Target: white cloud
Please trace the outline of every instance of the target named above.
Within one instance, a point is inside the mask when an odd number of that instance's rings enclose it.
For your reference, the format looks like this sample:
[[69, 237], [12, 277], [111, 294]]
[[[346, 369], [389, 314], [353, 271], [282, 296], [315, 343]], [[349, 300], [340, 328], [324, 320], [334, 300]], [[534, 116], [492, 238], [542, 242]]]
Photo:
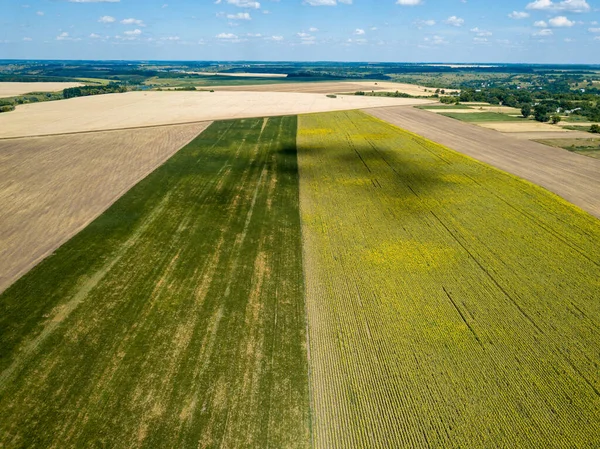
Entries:
[[421, 28], [424, 26], [432, 26], [436, 25], [436, 21], [434, 20], [428, 19], [430, 20], [420, 20], [414, 23], [420, 28]]
[[[242, 8], [257, 9], [261, 8], [260, 7], [260, 3], [256, 1], [246, 0], [225, 0], [226, 3], [229, 4]], [[214, 4], [221, 4], [223, 0], [218, 0], [214, 2], [216, 3]]]
[[571, 27], [576, 24], [575, 23], [575, 22], [568, 19], [567, 17], [563, 16], [558, 16], [549, 20], [549, 22], [550, 26], [555, 27]]
[[284, 37], [283, 36], [279, 36], [275, 35], [277, 36], [273, 36], [272, 35], [271, 40], [276, 41], [283, 41], [284, 39]]
[[249, 13], [245, 12], [244, 13], [230, 14], [228, 14], [226, 15], [227, 19], [236, 20], [251, 20], [251, 17]]
[[68, 0], [69, 2], [76, 3], [116, 3], [121, 1], [119, 0]]
[[130, 36], [138, 36], [142, 34], [142, 31], [138, 29], [133, 29], [135, 30], [125, 31], [124, 33], [125, 35]]
[[304, 0], [303, 4], [304, 4], [312, 6], [335, 6], [339, 3], [344, 4], [352, 4], [352, 0]]
[[42, 11], [38, 11], [37, 10], [36, 15], [40, 16], [44, 16], [44, 12]]
[[530, 15], [529, 13], [525, 12], [514, 11], [508, 15], [508, 17], [517, 20], [524, 19], [529, 17]]
[[539, 31], [534, 33], [533, 32], [533, 36], [540, 37], [544, 37], [551, 36], [553, 35], [553, 31], [550, 29], [543, 29]]
[[396, 3], [396, 4], [404, 6], [414, 6], [419, 5], [423, 3], [422, 0], [397, 0]]
[[166, 36], [168, 37], [163, 37], [162, 36], [161, 41], [179, 41], [180, 39], [180, 37], [176, 36]]
[[24, 36], [23, 41], [29, 42], [33, 40], [33, 39], [29, 37], [25, 37]]
[[526, 9], [535, 10], [549, 10], [568, 11], [580, 13], [585, 12], [589, 12], [591, 9], [590, 5], [588, 4], [586, 0], [566, 0], [555, 2], [551, 0], [535, 0], [527, 5]]
[[101, 36], [95, 33], [91, 33], [89, 36], [90, 38], [95, 39], [101, 38]]
[[366, 32], [362, 29], [357, 28], [354, 32], [353, 34], [358, 35], [364, 35], [365, 33]]
[[600, 33], [600, 28], [588, 28], [588, 31], [592, 33]]
[[116, 21], [116, 20], [114, 17], [110, 16], [103, 16], [99, 18], [98, 22], [103, 23], [112, 23]]
[[143, 20], [132, 18], [126, 18], [128, 19], [124, 19], [119, 23], [126, 25], [132, 25], [145, 26]]
[[237, 35], [230, 33], [221, 33], [215, 36], [217, 37], [215, 38], [220, 39], [230, 40], [233, 39], [237, 39], [238, 37]]
[[435, 35], [431, 37], [425, 37], [424, 40], [427, 44], [434, 45], [445, 45], [449, 42], [442, 37], [437, 35]]
[[447, 24], [453, 26], [459, 27], [464, 25], [465, 20], [456, 16], [452, 16], [445, 20], [446, 25]]
[[309, 28], [309, 31], [312, 32], [318, 32], [319, 30], [319, 29], [315, 27], [313, 27]]
[[547, 22], [546, 22], [542, 20], [540, 21], [536, 21], [534, 24], [535, 27], [543, 28], [547, 28], [548, 26]]
[[492, 36], [492, 32], [475, 27], [476, 28], [472, 28], [470, 31], [474, 33], [479, 37]]
[[63, 41], [77, 41], [82, 40], [79, 38], [74, 38], [70, 36], [68, 32], [61, 32], [56, 38], [56, 40]]

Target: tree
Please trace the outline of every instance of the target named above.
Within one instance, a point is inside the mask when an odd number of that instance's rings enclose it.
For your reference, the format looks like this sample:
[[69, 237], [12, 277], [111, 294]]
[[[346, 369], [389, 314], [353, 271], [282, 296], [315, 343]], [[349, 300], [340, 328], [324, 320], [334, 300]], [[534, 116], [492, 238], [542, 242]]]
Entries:
[[531, 105], [527, 104], [524, 104], [521, 108], [522, 117], [527, 118], [531, 115]]
[[551, 120], [552, 124], [556, 124], [560, 122], [561, 120], [561, 119], [560, 115], [556, 114], [555, 114], [551, 116]]
[[594, 125], [591, 125], [590, 132], [593, 133], [600, 133], [600, 125], [596, 124], [592, 124]]
[[536, 121], [543, 122], [548, 122], [549, 120], [548, 110], [547, 105], [543, 104], [539, 104], [534, 107], [534, 117]]

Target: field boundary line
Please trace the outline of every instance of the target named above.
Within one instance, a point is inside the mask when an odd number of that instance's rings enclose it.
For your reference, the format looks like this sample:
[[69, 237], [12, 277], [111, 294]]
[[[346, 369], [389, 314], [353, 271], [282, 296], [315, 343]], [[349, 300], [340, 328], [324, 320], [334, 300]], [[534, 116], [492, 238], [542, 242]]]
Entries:
[[171, 154], [162, 159], [152, 168], [141, 174], [138, 178], [134, 180], [130, 186], [120, 191], [108, 202], [106, 206], [95, 215], [83, 223], [69, 235], [56, 244], [54, 248], [50, 249], [41, 255], [28, 266], [16, 274], [15, 278], [11, 283], [0, 289], [0, 294], [7, 290], [40, 263], [55, 252], [59, 248], [84, 229], [118, 201], [124, 195], [136, 185], [168, 161], [172, 157], [204, 132], [213, 122], [204, 122], [208, 124], [203, 130]]
[[86, 134], [110, 132], [155, 128], [172, 127], [184, 125], [189, 125], [206, 123], [208, 128], [215, 120], [200, 120], [198, 121], [194, 121], [177, 123], [167, 124], [146, 125], [133, 127], [118, 128], [114, 128], [103, 130], [97, 130], [79, 131], [51, 134], [45, 134], [21, 136], [9, 137], [0, 137], [0, 141], [9, 140], [50, 137], [75, 135]]

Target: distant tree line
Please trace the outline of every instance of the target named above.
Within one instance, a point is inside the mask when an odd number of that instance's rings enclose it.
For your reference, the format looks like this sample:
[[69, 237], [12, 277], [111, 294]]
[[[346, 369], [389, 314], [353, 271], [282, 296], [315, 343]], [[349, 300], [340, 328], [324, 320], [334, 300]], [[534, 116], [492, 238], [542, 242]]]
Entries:
[[68, 88], [63, 90], [63, 97], [66, 99], [77, 97], [96, 95], [102, 94], [117, 93], [122, 93], [127, 91], [126, 87], [120, 84], [114, 83], [109, 83], [108, 85], [100, 86], [87, 86]]

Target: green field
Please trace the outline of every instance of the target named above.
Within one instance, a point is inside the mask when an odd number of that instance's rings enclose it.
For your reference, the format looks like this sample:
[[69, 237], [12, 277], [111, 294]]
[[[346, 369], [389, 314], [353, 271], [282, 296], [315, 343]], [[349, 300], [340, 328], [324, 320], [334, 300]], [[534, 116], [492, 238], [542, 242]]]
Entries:
[[600, 225], [598, 220], [544, 190], [359, 112], [300, 116], [298, 140], [306, 296], [309, 330], [314, 442], [316, 448], [349, 447], [440, 448], [600, 448]]
[[309, 446], [309, 418], [305, 312], [302, 277], [295, 117], [217, 122], [129, 192], [99, 218], [0, 296], [0, 447], [74, 447], [244, 447], [303, 448]]
[[[600, 137], [596, 138], [584, 139], [559, 139], [537, 140], [536, 141], [543, 144], [564, 149], [573, 152], [587, 156], [596, 158], [600, 158]], [[589, 135], [593, 137], [593, 134]]]
[[518, 121], [525, 122], [527, 119], [521, 117], [517, 117], [506, 114], [493, 112], [485, 112], [463, 113], [453, 113], [439, 113], [442, 115], [465, 122], [476, 123], [493, 122], [497, 122]]
[[160, 447], [239, 448], [600, 448], [600, 221], [545, 190], [358, 111], [216, 122], [120, 199], [94, 222], [0, 295], [0, 448]]

